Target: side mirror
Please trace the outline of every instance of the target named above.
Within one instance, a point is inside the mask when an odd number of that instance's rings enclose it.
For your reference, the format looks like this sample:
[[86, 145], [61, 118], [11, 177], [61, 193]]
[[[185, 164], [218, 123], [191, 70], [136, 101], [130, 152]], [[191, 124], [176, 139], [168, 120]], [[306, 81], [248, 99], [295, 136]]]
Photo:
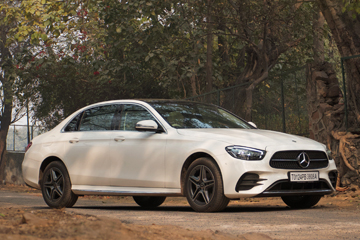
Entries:
[[143, 120], [136, 123], [135, 129], [139, 131], [151, 131], [156, 132], [160, 129], [157, 128], [159, 127], [157, 123], [153, 120]]
[[249, 122], [247, 123], [256, 128], [257, 128], [256, 124], [252, 122]]

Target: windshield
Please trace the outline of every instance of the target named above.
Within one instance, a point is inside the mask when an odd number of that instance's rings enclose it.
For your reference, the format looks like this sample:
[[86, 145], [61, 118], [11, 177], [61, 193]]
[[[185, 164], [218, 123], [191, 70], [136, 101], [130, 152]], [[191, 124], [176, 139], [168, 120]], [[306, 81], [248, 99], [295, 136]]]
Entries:
[[210, 105], [190, 102], [149, 102], [162, 116], [172, 127], [177, 128], [242, 128], [249, 129], [253, 128], [248, 123], [227, 111], [221, 108], [214, 105]]

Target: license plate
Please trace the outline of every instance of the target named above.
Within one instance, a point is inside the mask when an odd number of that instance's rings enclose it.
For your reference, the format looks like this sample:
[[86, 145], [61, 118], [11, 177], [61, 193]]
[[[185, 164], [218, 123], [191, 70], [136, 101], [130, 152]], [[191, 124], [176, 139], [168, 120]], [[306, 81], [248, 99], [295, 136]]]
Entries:
[[307, 182], [318, 181], [319, 179], [319, 172], [289, 172], [290, 183], [291, 182]]

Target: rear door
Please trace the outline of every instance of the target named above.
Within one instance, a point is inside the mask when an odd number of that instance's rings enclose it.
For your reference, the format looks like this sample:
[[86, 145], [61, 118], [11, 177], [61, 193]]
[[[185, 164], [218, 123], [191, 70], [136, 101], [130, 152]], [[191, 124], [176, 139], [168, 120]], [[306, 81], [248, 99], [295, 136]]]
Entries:
[[113, 104], [95, 107], [86, 110], [76, 118], [65, 128], [65, 132], [63, 134], [66, 138], [64, 144], [64, 159], [70, 174], [73, 185], [86, 185], [103, 186], [110, 185], [109, 177], [111, 170], [111, 164], [109, 156], [109, 147], [113, 140], [113, 135], [112, 133], [115, 129], [113, 120], [119, 113], [120, 105]]

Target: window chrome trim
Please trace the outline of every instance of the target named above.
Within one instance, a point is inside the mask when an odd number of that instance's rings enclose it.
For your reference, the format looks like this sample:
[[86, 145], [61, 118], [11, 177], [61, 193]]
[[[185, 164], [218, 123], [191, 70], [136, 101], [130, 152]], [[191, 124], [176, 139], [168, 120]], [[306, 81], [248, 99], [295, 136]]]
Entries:
[[[156, 121], [162, 128], [164, 131], [160, 133], [164, 133], [166, 134], [169, 132], [168, 131], [164, 126], [162, 122], [160, 121], [158, 117], [156, 117], [152, 111], [150, 111], [148, 107], [143, 105], [143, 104], [136, 102], [107, 102], [107, 103], [92, 105], [85, 108], [68, 121], [62, 128], [60, 132], [61, 133], [65, 133], [72, 132], [70, 133], [77, 132], [100, 132], [101, 130], [99, 131], [94, 130], [90, 131], [78, 131], [80, 130], [72, 131], [65, 131], [65, 129], [70, 123], [70, 122], [80, 114], [82, 115], [80, 118], [80, 122], [81, 122], [83, 115], [83, 114], [86, 110], [98, 107], [106, 106], [111, 105], [134, 105], [139, 106], [143, 108], [149, 112]], [[110, 130], [113, 131], [126, 131], [124, 130]], [[108, 130], [102, 130], [104, 131], [110, 131]], [[154, 111], [157, 111], [154, 109], [153, 107]]]

